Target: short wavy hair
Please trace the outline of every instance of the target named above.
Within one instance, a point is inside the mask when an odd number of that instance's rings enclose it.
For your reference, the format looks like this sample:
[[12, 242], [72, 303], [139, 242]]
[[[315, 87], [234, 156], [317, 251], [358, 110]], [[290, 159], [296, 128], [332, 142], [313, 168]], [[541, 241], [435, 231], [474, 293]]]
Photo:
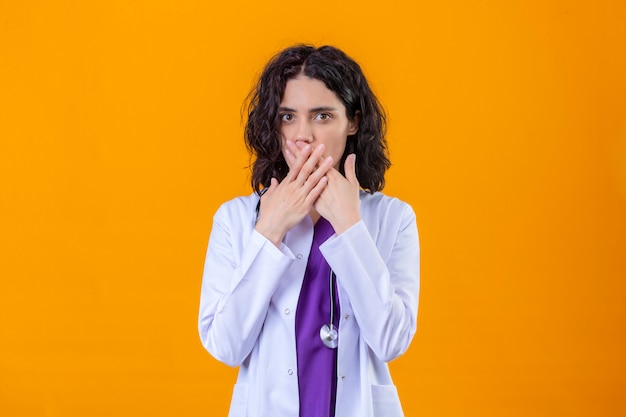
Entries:
[[251, 165], [252, 172], [251, 183], [253, 190], [258, 193], [265, 187], [269, 186], [272, 176], [282, 181], [288, 172], [288, 167], [282, 153], [281, 145], [279, 107], [283, 97], [287, 81], [301, 75], [322, 81], [326, 87], [335, 93], [346, 108], [346, 116], [351, 119], [358, 115], [358, 131], [353, 135], [348, 136], [346, 149], [339, 165], [342, 173], [345, 159], [349, 153], [356, 153], [356, 174], [361, 187], [371, 193], [382, 190], [385, 184], [384, 175], [390, 164], [385, 136], [386, 132], [386, 118], [384, 110], [369, 85], [359, 65], [342, 51], [332, 46], [322, 46], [318, 48], [308, 45], [295, 45], [276, 54], [265, 67], [258, 81], [249, 94], [244, 105], [247, 115], [244, 134], [246, 146], [253, 161]]

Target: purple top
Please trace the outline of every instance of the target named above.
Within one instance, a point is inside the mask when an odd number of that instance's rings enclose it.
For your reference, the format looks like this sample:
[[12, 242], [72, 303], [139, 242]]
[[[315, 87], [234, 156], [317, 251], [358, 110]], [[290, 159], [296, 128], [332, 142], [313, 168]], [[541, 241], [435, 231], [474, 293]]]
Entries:
[[[337, 374], [337, 349], [332, 349], [325, 346], [320, 337], [320, 330], [322, 326], [330, 322], [330, 291], [331, 269], [319, 250], [319, 246], [335, 233], [328, 220], [320, 217], [314, 227], [314, 236], [297, 307], [295, 324], [298, 374], [300, 409], [299, 417], [334, 417], [335, 409]], [[339, 304], [335, 281], [334, 296], [334, 323], [337, 328], [339, 324]]]

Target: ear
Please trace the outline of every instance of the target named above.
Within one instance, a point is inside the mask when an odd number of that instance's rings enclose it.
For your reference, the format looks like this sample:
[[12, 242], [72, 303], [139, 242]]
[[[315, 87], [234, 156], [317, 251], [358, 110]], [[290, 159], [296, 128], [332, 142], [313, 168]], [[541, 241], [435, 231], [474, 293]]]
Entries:
[[348, 131], [348, 135], [353, 135], [357, 133], [358, 131], [361, 113], [358, 109], [355, 113], [354, 117], [350, 120], [349, 119]]

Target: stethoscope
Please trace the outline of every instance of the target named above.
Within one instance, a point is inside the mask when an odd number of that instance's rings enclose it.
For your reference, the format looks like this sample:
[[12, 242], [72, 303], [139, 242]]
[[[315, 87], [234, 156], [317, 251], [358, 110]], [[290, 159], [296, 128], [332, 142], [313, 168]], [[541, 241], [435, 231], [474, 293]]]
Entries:
[[[324, 324], [320, 329], [320, 338], [326, 347], [333, 349], [337, 348], [338, 344], [338, 330], [334, 323], [334, 292], [336, 279], [336, 275], [331, 268], [329, 281], [330, 297], [330, 320], [328, 324]], [[255, 210], [255, 225], [259, 219], [260, 211], [260, 197]], [[261, 197], [267, 189], [267, 187], [259, 192]]]
[[328, 324], [324, 324], [320, 329], [320, 337], [325, 346], [329, 348], [333, 349], [337, 348], [338, 344], [338, 331], [334, 323], [334, 292], [336, 277], [335, 273], [331, 268], [329, 281], [330, 283], [330, 320]]

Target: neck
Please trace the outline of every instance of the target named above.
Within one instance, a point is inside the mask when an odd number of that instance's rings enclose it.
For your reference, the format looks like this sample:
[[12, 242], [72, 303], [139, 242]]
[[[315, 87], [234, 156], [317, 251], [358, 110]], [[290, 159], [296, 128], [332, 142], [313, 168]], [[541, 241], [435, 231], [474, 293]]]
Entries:
[[312, 220], [313, 224], [315, 225], [321, 216], [320, 215], [315, 209], [311, 209], [309, 215]]

